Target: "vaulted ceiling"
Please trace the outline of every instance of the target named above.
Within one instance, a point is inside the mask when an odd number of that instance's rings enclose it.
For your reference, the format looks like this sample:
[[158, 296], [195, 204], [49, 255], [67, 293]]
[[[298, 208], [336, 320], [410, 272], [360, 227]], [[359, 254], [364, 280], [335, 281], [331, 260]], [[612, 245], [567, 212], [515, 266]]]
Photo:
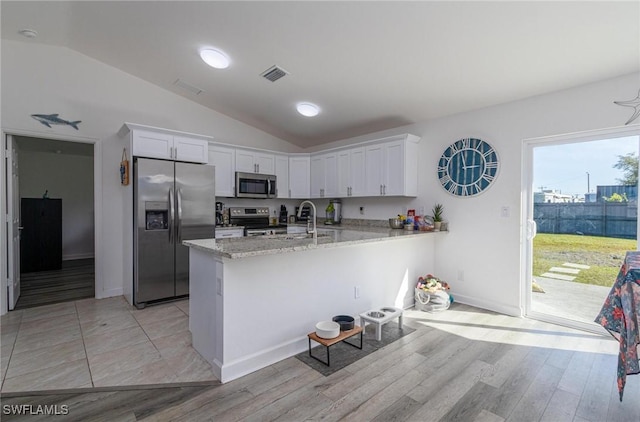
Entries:
[[[288, 1], [279, 2], [149, 1], [71, 1], [19, 2], [1, 1], [2, 39], [66, 46], [290, 142], [305, 147], [498, 104], [640, 71], [640, 1], [499, 2], [411, 1], [370, 2]], [[231, 57], [231, 65], [225, 70], [214, 70], [199, 59], [199, 48], [213, 46], [222, 49]], [[307, 100], [319, 105], [322, 112], [315, 118], [301, 117], [295, 110], [295, 103]], [[290, 73], [274, 83], [259, 75], [275, 64]], [[19, 35], [19, 29], [34, 29], [39, 35], [31, 40]], [[203, 91], [198, 94], [175, 84], [177, 80]]]

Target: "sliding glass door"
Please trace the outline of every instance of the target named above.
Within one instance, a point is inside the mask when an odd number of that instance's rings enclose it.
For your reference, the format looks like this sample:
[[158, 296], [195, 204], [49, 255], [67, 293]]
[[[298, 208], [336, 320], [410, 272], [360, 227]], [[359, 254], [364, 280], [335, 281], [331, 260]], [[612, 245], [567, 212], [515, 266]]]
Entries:
[[627, 250], [637, 250], [638, 223], [638, 154], [640, 143], [638, 130], [625, 129], [613, 130], [525, 141], [523, 185], [524, 202], [523, 293], [526, 316], [592, 331], [602, 331], [594, 321], [615, 278]]

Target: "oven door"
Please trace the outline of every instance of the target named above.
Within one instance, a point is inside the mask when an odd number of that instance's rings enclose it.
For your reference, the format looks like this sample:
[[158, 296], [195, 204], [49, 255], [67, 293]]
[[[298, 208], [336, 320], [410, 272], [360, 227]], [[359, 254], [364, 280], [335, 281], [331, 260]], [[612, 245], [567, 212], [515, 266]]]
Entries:
[[252, 173], [236, 172], [236, 197], [243, 198], [275, 198], [277, 193], [276, 179], [275, 175], [254, 174]]

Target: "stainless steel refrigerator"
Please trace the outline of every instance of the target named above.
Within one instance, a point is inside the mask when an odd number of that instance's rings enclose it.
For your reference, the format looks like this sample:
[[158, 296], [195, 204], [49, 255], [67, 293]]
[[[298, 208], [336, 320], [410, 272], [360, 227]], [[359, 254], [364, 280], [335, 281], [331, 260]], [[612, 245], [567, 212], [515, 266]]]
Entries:
[[215, 198], [214, 167], [205, 165], [143, 158], [134, 158], [134, 304], [139, 308], [144, 307], [147, 303], [189, 295], [189, 250], [181, 241], [206, 238], [214, 238], [215, 222]]

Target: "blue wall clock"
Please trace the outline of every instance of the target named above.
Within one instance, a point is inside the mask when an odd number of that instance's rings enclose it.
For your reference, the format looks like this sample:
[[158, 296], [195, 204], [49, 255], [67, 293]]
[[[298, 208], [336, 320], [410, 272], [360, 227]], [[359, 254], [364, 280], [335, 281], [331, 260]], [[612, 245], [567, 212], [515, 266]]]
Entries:
[[497, 154], [490, 144], [479, 139], [473, 138], [466, 138], [457, 141], [446, 148], [438, 163], [438, 178], [443, 188], [453, 195], [466, 197], [478, 195], [487, 189], [495, 179], [499, 168], [499, 162]]

